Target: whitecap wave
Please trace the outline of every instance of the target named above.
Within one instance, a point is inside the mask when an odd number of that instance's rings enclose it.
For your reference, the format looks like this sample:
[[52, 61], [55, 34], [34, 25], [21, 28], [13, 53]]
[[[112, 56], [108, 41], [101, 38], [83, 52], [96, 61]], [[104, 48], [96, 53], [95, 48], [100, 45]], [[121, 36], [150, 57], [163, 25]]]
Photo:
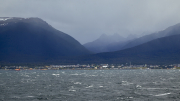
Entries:
[[169, 89], [167, 88], [140, 88], [143, 89], [152, 90], [165, 89]]
[[98, 76], [96, 75], [88, 75], [91, 76]]
[[77, 90], [70, 89], [69, 91], [74, 92]]
[[165, 96], [170, 94], [172, 93], [166, 93], [162, 94], [154, 95], [155, 96]]
[[137, 85], [136, 84], [136, 88], [141, 88], [143, 86]]
[[73, 84], [83, 84], [80, 82], [76, 82]]
[[61, 74], [51, 74], [57, 76]]
[[134, 83], [130, 83], [126, 81], [122, 81], [122, 85], [130, 85]]
[[26, 96], [32, 98], [32, 97], [36, 97], [34, 96]]
[[80, 74], [74, 73], [76, 74], [69, 74], [72, 75], [82, 75]]
[[84, 88], [92, 88], [93, 86], [94, 85], [90, 85], [90, 86]]

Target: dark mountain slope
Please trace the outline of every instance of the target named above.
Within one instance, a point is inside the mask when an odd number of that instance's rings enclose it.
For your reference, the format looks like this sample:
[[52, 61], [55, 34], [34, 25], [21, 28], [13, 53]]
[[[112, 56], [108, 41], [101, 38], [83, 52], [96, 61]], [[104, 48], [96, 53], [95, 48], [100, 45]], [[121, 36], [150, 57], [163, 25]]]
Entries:
[[84, 62], [89, 63], [126, 63], [131, 61], [132, 63], [141, 64], [146, 64], [144, 63], [153, 64], [160, 64], [165, 63], [163, 64], [174, 63], [180, 63], [180, 35], [172, 35], [174, 36], [169, 36], [161, 38], [156, 39], [138, 46], [131, 48], [119, 51], [113, 52], [101, 53], [93, 55], [89, 55], [87, 59], [87, 57], [83, 57], [82, 56], [81, 61], [84, 60]]
[[80, 43], [70, 36], [53, 28], [44, 21], [38, 18], [30, 18], [26, 19], [20, 18], [12, 18], [10, 19], [4, 20], [0, 20], [0, 61], [6, 61], [21, 62], [38, 61], [51, 60], [58, 59], [64, 56], [73, 56], [86, 55], [90, 53], [90, 52], [83, 47]]

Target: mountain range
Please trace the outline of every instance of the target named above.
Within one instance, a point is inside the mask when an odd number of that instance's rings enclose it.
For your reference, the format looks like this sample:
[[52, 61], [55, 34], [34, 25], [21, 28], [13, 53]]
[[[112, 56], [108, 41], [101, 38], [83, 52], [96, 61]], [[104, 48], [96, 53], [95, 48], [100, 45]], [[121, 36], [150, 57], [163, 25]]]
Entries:
[[[179, 34], [180, 30], [180, 24], [175, 24], [177, 25], [171, 26], [166, 29], [165, 30], [150, 34], [142, 36], [143, 37], [138, 37], [131, 35], [128, 36], [131, 38], [124, 38], [119, 35], [115, 34], [117, 35], [108, 36], [106, 35], [102, 35], [101, 37], [94, 41], [84, 44], [84, 48], [85, 47], [89, 50], [96, 53], [107, 52], [112, 52], [125, 49], [140, 45], [147, 42], [151, 41], [158, 38], [174, 35]], [[114, 40], [115, 39], [117, 40]]]
[[180, 23], [179, 22], [178, 24], [171, 26], [162, 31], [156, 32], [158, 33], [154, 33], [147, 35], [143, 36], [132, 41], [125, 45], [122, 49], [125, 49], [140, 45], [141, 44], [151, 41], [155, 39], [164, 37], [174, 35], [180, 34]]
[[[21, 63], [40, 62], [44, 63], [49, 62], [57, 64], [61, 63], [62, 64], [67, 63], [71, 64], [78, 63], [114, 63], [119, 64], [124, 63], [128, 63], [130, 62], [136, 64], [165, 64], [180, 63], [180, 24], [177, 24], [168, 28], [164, 30], [137, 38], [133, 37], [128, 39], [124, 38], [117, 34], [110, 36], [103, 34], [101, 37], [94, 41], [86, 44], [83, 46], [76, 40], [72, 37], [67, 34], [55, 29], [50, 25], [46, 22], [39, 18], [22, 18], [12, 17], [14, 18], [6, 17], [1, 17], [0, 20], [0, 63]], [[91, 47], [87, 49], [87, 47]]]
[[151, 64], [165, 64], [180, 63], [180, 24], [176, 24], [176, 25], [169, 27], [166, 29], [165, 30], [154, 33], [137, 38], [133, 40], [130, 40], [130, 42], [126, 44], [126, 46], [121, 50], [113, 52], [108, 52], [100, 53], [83, 57], [79, 57], [80, 60], [77, 61], [83, 61], [83, 63], [117, 63], [115, 64], [122, 63], [130, 63], [128, 62], [139, 64], [146, 64], [144, 63]]
[[81, 61], [83, 63], [110, 63], [119, 64], [128, 63], [130, 62], [134, 64], [166, 64], [179, 63], [180, 61], [180, 32], [179, 34], [155, 39], [151, 41], [147, 42], [137, 46], [130, 48], [114, 52], [110, 52], [100, 53], [83, 57], [79, 57], [77, 61]]

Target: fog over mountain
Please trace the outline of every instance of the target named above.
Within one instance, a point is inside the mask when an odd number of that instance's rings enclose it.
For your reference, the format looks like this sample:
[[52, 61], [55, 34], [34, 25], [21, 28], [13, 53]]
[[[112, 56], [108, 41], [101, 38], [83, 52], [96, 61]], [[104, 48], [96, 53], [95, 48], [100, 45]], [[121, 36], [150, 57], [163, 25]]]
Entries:
[[22, 17], [26, 18], [31, 17], [36, 17], [41, 18], [51, 25], [55, 28], [63, 32], [67, 33], [71, 36], [77, 40], [82, 44], [94, 41], [104, 33], [108, 35], [112, 35], [117, 32], [120, 36], [125, 37], [129, 36], [131, 34], [135, 34], [139, 35], [147, 32], [150, 33], [159, 31], [176, 24], [180, 22], [180, 14], [177, 13], [180, 11], [180, 0], [52, 0], [0, 0], [1, 5], [0, 8], [0, 17]]
[[[83, 45], [87, 48], [87, 49], [95, 53], [108, 52], [120, 50], [120, 48], [124, 46], [124, 45], [137, 37], [138, 36], [133, 35], [129, 35], [129, 36], [125, 38], [116, 33], [113, 35], [109, 35], [103, 34], [97, 39], [95, 41], [89, 42]], [[120, 46], [121, 45], [123, 46]]]
[[177, 24], [173, 26], [171, 26], [167, 28], [164, 30], [160, 31], [156, 33], [154, 33], [147, 35], [143, 36], [132, 41], [127, 44], [123, 47], [121, 48], [124, 49], [129, 48], [142, 44], [158, 38], [169, 36], [173, 35], [180, 34], [180, 23]]
[[111, 52], [125, 49], [137, 46], [150, 41], [158, 38], [169, 36], [173, 35], [180, 34], [180, 23], [177, 24], [169, 27], [164, 30], [154, 33], [142, 36], [138, 38], [138, 37], [132, 34], [133, 35], [130, 35], [126, 38], [118, 37], [118, 34], [113, 35], [111, 36], [103, 35], [98, 39], [92, 42], [91, 42], [84, 44], [85, 47], [91, 51], [96, 52], [94, 53], [107, 52]]

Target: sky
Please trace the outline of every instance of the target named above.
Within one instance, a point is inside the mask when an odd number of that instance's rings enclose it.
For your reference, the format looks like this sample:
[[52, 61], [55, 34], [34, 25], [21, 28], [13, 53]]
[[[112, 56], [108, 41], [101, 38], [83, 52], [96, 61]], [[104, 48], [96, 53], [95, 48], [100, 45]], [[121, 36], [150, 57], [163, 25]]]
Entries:
[[55, 28], [63, 32], [64, 32], [73, 37], [77, 40], [82, 44], [93, 41], [103, 34], [111, 35], [117, 33], [124, 37], [134, 34], [136, 35], [147, 34], [163, 30], [170, 26], [180, 23], [180, 0], [0, 0], [1, 5], [0, 8], [0, 17], [22, 17], [26, 18], [31, 17], [37, 17], [42, 19], [51, 25]]

